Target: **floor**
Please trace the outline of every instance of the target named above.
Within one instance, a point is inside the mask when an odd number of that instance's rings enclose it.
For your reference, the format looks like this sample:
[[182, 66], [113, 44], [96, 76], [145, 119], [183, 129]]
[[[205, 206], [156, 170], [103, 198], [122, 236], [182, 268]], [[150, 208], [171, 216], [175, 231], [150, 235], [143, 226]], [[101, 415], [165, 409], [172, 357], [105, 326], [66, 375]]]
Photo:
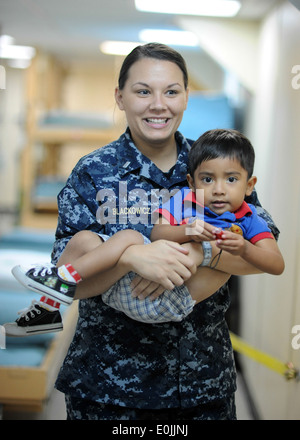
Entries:
[[[54, 390], [48, 402], [45, 407], [44, 411], [40, 413], [27, 413], [25, 412], [21, 413], [9, 412], [3, 411], [2, 420], [66, 420], [66, 412], [65, 407], [64, 396], [60, 391]], [[244, 385], [244, 381], [239, 373], [237, 382], [238, 390], [237, 388], [236, 398], [237, 416], [238, 420], [254, 420], [249, 403], [245, 386]]]

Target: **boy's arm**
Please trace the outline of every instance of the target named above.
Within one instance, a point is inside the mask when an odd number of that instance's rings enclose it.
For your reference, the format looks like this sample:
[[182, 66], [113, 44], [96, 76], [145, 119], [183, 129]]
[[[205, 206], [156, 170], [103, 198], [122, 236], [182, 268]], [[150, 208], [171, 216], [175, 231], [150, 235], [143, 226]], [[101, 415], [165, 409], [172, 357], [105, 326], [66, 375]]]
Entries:
[[150, 237], [151, 241], [155, 241], [163, 239], [176, 242], [181, 244], [192, 240], [190, 237], [186, 235], [185, 228], [186, 225], [179, 225], [174, 226], [169, 223], [164, 217], [160, 217], [157, 224], [153, 226]]
[[222, 234], [222, 239], [218, 239], [216, 245], [217, 243], [218, 248], [243, 258], [246, 262], [252, 265], [261, 271], [264, 272], [275, 275], [280, 275], [284, 270], [284, 260], [275, 240], [270, 238], [263, 239], [253, 244], [239, 235], [225, 230]]
[[171, 225], [162, 215], [154, 226], [152, 230], [150, 240], [155, 241], [161, 239], [163, 239], [176, 242], [180, 244], [186, 243], [192, 241], [208, 241], [215, 240], [215, 236], [212, 232], [217, 228], [199, 219], [196, 219], [191, 223], [179, 225]]

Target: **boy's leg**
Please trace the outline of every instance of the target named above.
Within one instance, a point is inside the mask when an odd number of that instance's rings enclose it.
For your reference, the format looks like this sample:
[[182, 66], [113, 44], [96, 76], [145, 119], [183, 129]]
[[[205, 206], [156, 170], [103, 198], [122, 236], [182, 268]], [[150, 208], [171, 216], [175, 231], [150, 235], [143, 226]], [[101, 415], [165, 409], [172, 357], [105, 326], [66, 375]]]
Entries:
[[[92, 250], [103, 242], [99, 235], [91, 231], [80, 231], [73, 236], [67, 244], [66, 247], [57, 263], [56, 267], [59, 267], [65, 264], [70, 263], [75, 259], [79, 258], [86, 253]], [[50, 311], [60, 308], [60, 303], [44, 295], [40, 300], [44, 307]]]
[[74, 262], [76, 260], [101, 245], [103, 242], [102, 238], [97, 234], [91, 231], [84, 230], [77, 233], [73, 236], [67, 244], [56, 265], [57, 268], [65, 264]]
[[83, 279], [87, 279], [101, 272], [106, 275], [106, 271], [115, 265], [126, 248], [134, 244], [143, 244], [143, 238], [141, 234], [132, 230], [124, 230], [118, 232], [106, 241], [103, 242], [101, 238], [96, 234], [90, 231], [83, 231], [72, 238], [70, 242], [58, 263], [60, 267], [40, 266], [35, 266], [28, 269], [17, 266], [12, 269], [13, 275], [26, 287], [38, 293], [43, 293], [48, 297], [63, 304], [68, 305], [72, 303], [77, 285]]
[[213, 294], [226, 283], [229, 279], [231, 275], [208, 267], [198, 267], [197, 272], [185, 283], [192, 297], [197, 303], [202, 301], [206, 299]]
[[[5, 331], [7, 336], [26, 336], [51, 332], [55, 332], [63, 330], [63, 327], [61, 315], [59, 311], [60, 305], [61, 303], [47, 296], [42, 296], [39, 302], [34, 300], [28, 308], [21, 311], [19, 316], [16, 321], [4, 324]], [[93, 233], [90, 231], [81, 231], [71, 239], [61, 257], [61, 264], [63, 264], [64, 258], [67, 263], [70, 259], [78, 258], [84, 253], [90, 251], [103, 242], [98, 235]]]
[[[64, 252], [57, 265], [58, 266], [62, 264], [71, 263], [73, 267], [79, 274], [82, 279], [86, 279], [97, 274], [108, 270], [115, 266], [123, 253], [129, 246], [143, 244], [144, 240], [142, 236], [139, 232], [132, 230], [123, 230], [118, 232], [104, 242], [101, 239], [97, 234], [89, 231], [82, 231], [87, 238], [87, 242], [85, 245], [85, 251], [79, 254], [77, 250], [79, 246], [75, 246], [75, 253], [72, 246]], [[95, 242], [94, 238], [88, 235], [92, 234], [97, 237], [97, 241]]]
[[[4, 324], [5, 330], [7, 336], [25, 336], [59, 331], [63, 330], [62, 319], [59, 310], [60, 306], [60, 302], [53, 299], [47, 296], [42, 296], [38, 302], [34, 300], [30, 306], [22, 311], [20, 316], [16, 321]], [[85, 252], [92, 248], [91, 236], [92, 232], [89, 231], [89, 236], [79, 233], [74, 236], [69, 242], [61, 258], [65, 255], [68, 259], [68, 254], [75, 258], [81, 256], [82, 252]], [[93, 238], [94, 246], [98, 245], [100, 241], [98, 235], [94, 234]]]
[[3, 326], [5, 329], [6, 336], [15, 336], [19, 337], [62, 331], [63, 329], [62, 317], [58, 309], [50, 310], [44, 306], [44, 304], [39, 301], [33, 300], [29, 307], [19, 312], [19, 317], [13, 322], [4, 323]]
[[[38, 293], [44, 293], [38, 304], [50, 312], [60, 309], [60, 303], [67, 305], [72, 303], [76, 288], [76, 284], [65, 267], [65, 272], [60, 278], [58, 275], [58, 269], [51, 265], [42, 266], [41, 264], [26, 268], [17, 266], [12, 269], [12, 273], [18, 281], [26, 287]], [[67, 245], [60, 259], [63, 263], [64, 258], [67, 261], [81, 257], [83, 253], [89, 252], [102, 243], [102, 239], [96, 234], [90, 231], [81, 231], [73, 236]]]

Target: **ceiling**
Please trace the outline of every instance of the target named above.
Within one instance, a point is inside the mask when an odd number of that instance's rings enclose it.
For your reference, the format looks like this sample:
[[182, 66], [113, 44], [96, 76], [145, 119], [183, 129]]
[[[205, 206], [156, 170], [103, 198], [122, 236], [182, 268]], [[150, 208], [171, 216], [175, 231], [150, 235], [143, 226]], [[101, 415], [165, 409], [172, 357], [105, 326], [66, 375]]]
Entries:
[[[91, 59], [100, 59], [99, 44], [105, 40], [139, 41], [138, 36], [139, 31], [144, 28], [157, 28], [176, 29], [176, 16], [167, 14], [158, 14], [138, 12], [135, 8], [133, 0], [5, 0], [0, 0], [0, 34], [7, 34], [15, 38], [15, 44], [31, 45], [64, 58]], [[282, 0], [241, 0], [242, 6], [236, 19], [259, 20], [274, 6]]]

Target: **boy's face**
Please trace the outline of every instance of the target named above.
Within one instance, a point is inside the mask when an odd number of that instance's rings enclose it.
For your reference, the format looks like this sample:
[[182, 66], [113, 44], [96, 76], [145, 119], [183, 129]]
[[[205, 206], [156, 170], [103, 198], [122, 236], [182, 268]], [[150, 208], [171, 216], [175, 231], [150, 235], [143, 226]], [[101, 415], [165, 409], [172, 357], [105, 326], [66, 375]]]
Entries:
[[212, 211], [219, 215], [227, 211], [234, 212], [241, 206], [246, 195], [250, 195], [253, 189], [257, 179], [253, 175], [249, 180], [247, 171], [243, 168], [238, 160], [231, 158], [215, 158], [201, 163], [196, 169], [193, 178], [189, 175], [187, 176], [190, 188], [194, 191], [197, 189], [204, 189], [204, 204]]

